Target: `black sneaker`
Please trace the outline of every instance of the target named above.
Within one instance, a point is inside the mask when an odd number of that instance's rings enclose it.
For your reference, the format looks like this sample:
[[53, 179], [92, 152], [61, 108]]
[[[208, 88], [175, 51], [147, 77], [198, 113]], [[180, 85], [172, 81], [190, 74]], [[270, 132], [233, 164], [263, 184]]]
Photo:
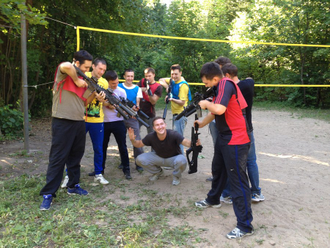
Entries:
[[207, 177], [206, 181], [211, 182], [213, 181], [213, 177], [212, 176], [208, 178]]
[[136, 166], [136, 170], [140, 173], [142, 173], [144, 170], [142, 167], [138, 166]]
[[94, 171], [90, 173], [88, 173], [88, 176], [95, 176], [95, 171]]
[[40, 210], [49, 210], [50, 207], [52, 202], [52, 198], [53, 198], [51, 194], [46, 194], [48, 195], [43, 195], [43, 201], [41, 205], [40, 206]]
[[203, 200], [201, 201], [195, 202], [195, 206], [201, 208], [206, 208], [210, 207], [215, 208], [219, 208], [221, 207], [221, 203], [217, 204], [211, 204], [206, 201], [207, 200]]
[[237, 228], [234, 228], [231, 232], [226, 235], [228, 239], [235, 239], [242, 238], [246, 236], [252, 235], [254, 232], [253, 228], [251, 232], [245, 232], [236, 227]]
[[132, 178], [130, 174], [130, 172], [126, 172], [125, 174], [125, 178], [128, 180], [131, 180]]
[[118, 167], [118, 169], [123, 169], [123, 165], [121, 163]]

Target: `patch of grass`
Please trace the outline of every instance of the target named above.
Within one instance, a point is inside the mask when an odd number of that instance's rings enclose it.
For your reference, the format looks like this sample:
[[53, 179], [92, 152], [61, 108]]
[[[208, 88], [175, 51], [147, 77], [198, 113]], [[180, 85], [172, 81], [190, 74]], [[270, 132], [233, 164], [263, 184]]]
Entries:
[[[58, 190], [57, 195], [49, 211], [40, 211], [39, 206], [42, 200], [38, 193], [44, 185], [44, 175], [38, 176], [25, 175], [14, 178], [0, 181], [0, 247], [113, 247], [195, 247], [199, 242], [208, 242], [198, 236], [203, 230], [196, 230], [187, 224], [170, 226], [168, 220], [170, 216], [185, 218], [187, 214], [193, 210], [192, 206], [183, 206], [182, 200], [176, 196], [168, 194], [159, 194], [155, 191], [145, 189], [142, 185], [134, 186], [135, 193], [131, 191], [130, 185], [120, 179], [111, 181], [109, 187], [88, 187], [90, 194], [86, 196], [68, 196], [65, 189]], [[131, 193], [143, 194], [143, 198], [131, 204], [126, 203], [131, 199]], [[111, 188], [111, 195], [107, 192]], [[167, 202], [165, 205], [160, 202]]]

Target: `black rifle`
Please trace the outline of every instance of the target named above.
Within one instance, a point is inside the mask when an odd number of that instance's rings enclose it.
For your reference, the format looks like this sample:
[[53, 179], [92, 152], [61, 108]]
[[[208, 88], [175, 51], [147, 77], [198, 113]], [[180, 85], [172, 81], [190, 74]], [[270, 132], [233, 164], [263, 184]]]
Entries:
[[[197, 139], [198, 141], [198, 135], [201, 133], [198, 133], [199, 126], [196, 122], [195, 124], [192, 128], [191, 135], [191, 145], [189, 149], [187, 150], [186, 151], [186, 156], [188, 161], [189, 167], [189, 169], [188, 174], [192, 174], [197, 172], [198, 160], [198, 155], [202, 150], [203, 146], [201, 145], [196, 146]], [[195, 120], [198, 120], [197, 113], [195, 116]], [[192, 153], [192, 159], [189, 158], [190, 153]]]
[[146, 85], [148, 95], [151, 96], [153, 96], [153, 94], [151, 90], [149, 85], [149, 81], [146, 79], [144, 80]]
[[135, 117], [139, 122], [147, 127], [149, 127], [149, 125], [140, 118], [135, 111], [130, 108], [122, 103], [120, 99], [117, 98], [117, 97], [111, 89], [104, 89], [96, 83], [99, 81], [94, 77], [90, 78], [85, 75], [79, 68], [74, 65], [74, 67], [77, 71], [78, 75], [82, 77], [88, 85], [88, 88], [92, 91], [96, 91], [97, 93], [104, 92], [105, 96], [105, 99], [116, 108], [116, 109], [126, 120], [130, 117]]
[[171, 90], [172, 92], [172, 88], [171, 83], [172, 79], [171, 78], [168, 88], [166, 102], [164, 103], [166, 103], [163, 114], [163, 118], [165, 121], [167, 113], [167, 107], [169, 102], [169, 98], [170, 99], [172, 95]]
[[178, 120], [183, 116], [187, 117], [194, 113], [198, 110], [201, 110], [199, 103], [201, 100], [204, 100], [214, 96], [214, 92], [212, 88], [208, 88], [204, 94], [197, 92], [194, 94], [194, 98], [192, 102], [185, 108], [184, 109], [181, 113], [176, 116], [175, 120]]
[[[120, 97], [120, 100], [124, 103], [131, 108], [135, 106], [137, 107], [135, 108], [138, 108], [131, 100], [123, 98], [124, 97]], [[137, 112], [138, 115], [142, 116], [148, 120], [151, 118], [141, 110], [139, 109]]]

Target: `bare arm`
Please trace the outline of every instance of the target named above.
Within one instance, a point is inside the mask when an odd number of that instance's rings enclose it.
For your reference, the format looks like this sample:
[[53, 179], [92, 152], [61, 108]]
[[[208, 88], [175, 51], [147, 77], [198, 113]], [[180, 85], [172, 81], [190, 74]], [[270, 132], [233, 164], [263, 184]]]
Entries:
[[159, 82], [166, 90], [167, 92], [168, 87], [168, 83], [167, 85], [166, 80], [170, 79], [168, 78], [161, 78], [160, 77]]
[[201, 128], [205, 126], [214, 120], [215, 116], [210, 112], [203, 120], [197, 120], [193, 123], [196, 123], [200, 126], [198, 127]]
[[131, 141], [133, 146], [137, 148], [140, 148], [144, 146], [143, 142], [140, 140], [136, 140], [135, 138], [136, 136], [134, 134], [134, 130], [132, 128], [128, 128], [128, 132], [129, 138]]
[[155, 105], [159, 99], [159, 96], [158, 96], [154, 94], [152, 95], [154, 96], [149, 96], [150, 103], [153, 105]]
[[83, 80], [79, 78], [78, 77], [75, 69], [71, 63], [69, 62], [65, 62], [61, 64], [60, 64], [59, 68], [61, 72], [66, 74], [71, 77], [74, 82], [75, 83], [77, 87], [88, 87], [88, 84]]
[[[184, 139], [181, 144], [187, 147], [190, 147], [191, 145], [191, 141], [187, 139]], [[201, 145], [201, 143], [199, 139], [198, 139], [196, 143], [197, 146]]]
[[183, 139], [183, 140], [181, 144], [187, 147], [190, 147], [191, 145], [191, 141], [187, 139]]
[[181, 106], [185, 106], [184, 105], [186, 101], [184, 100], [177, 99], [171, 98], [169, 100]]
[[226, 108], [225, 106], [220, 104], [216, 104], [212, 102], [210, 102], [206, 100], [203, 100], [199, 102], [200, 107], [203, 109], [207, 109], [214, 114], [218, 115], [222, 115], [226, 110]]

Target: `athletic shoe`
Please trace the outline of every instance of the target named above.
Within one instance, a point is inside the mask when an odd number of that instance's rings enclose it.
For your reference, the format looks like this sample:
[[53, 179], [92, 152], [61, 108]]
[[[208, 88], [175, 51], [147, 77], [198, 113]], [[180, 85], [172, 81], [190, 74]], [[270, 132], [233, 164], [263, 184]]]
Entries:
[[85, 190], [81, 188], [79, 184], [76, 184], [74, 188], [68, 188], [67, 193], [70, 195], [74, 194], [77, 195], [88, 195], [88, 192]]
[[144, 170], [142, 167], [138, 166], [136, 166], [136, 170], [140, 173], [142, 173]]
[[53, 198], [51, 194], [46, 194], [48, 195], [43, 195], [43, 201], [41, 205], [40, 206], [40, 210], [49, 210], [50, 207], [52, 202], [52, 198]]
[[212, 176], [208, 178], [207, 177], [206, 181], [211, 182], [213, 181], [213, 177]]
[[252, 199], [250, 199], [254, 202], [261, 202], [265, 200], [265, 199], [264, 195], [260, 193], [261, 194], [252, 194]]
[[160, 176], [162, 176], [164, 172], [163, 172], [162, 168], [161, 171], [155, 174], [148, 179], [153, 182], [154, 181], [158, 180]]
[[66, 188], [67, 186], [67, 182], [68, 184], [69, 178], [67, 174], [64, 179], [62, 185], [61, 183], [61, 188]]
[[212, 205], [213, 204], [208, 203], [206, 200], [206, 199], [201, 201], [195, 202], [195, 206], [201, 208], [206, 208], [210, 207], [215, 208], [219, 208], [221, 207], [221, 203]]
[[94, 180], [96, 183], [98, 180], [99, 183], [105, 185], [109, 184], [109, 181], [108, 181], [104, 178], [102, 174], [97, 174], [99, 175], [95, 175]]
[[118, 169], [123, 169], [123, 165], [121, 163], [118, 167]]
[[228, 239], [233, 239], [242, 238], [246, 236], [252, 235], [254, 232], [253, 228], [251, 232], [245, 232], [236, 227], [237, 228], [235, 228], [230, 232], [226, 235]]
[[173, 178], [172, 185], [176, 186], [180, 184], [180, 178], [173, 176]]
[[125, 172], [125, 177], [127, 180], [131, 180], [132, 178], [129, 171], [127, 172]]
[[232, 204], [233, 202], [232, 201], [232, 197], [231, 196], [225, 197], [224, 198], [221, 194], [220, 201], [225, 203], [228, 204]]

